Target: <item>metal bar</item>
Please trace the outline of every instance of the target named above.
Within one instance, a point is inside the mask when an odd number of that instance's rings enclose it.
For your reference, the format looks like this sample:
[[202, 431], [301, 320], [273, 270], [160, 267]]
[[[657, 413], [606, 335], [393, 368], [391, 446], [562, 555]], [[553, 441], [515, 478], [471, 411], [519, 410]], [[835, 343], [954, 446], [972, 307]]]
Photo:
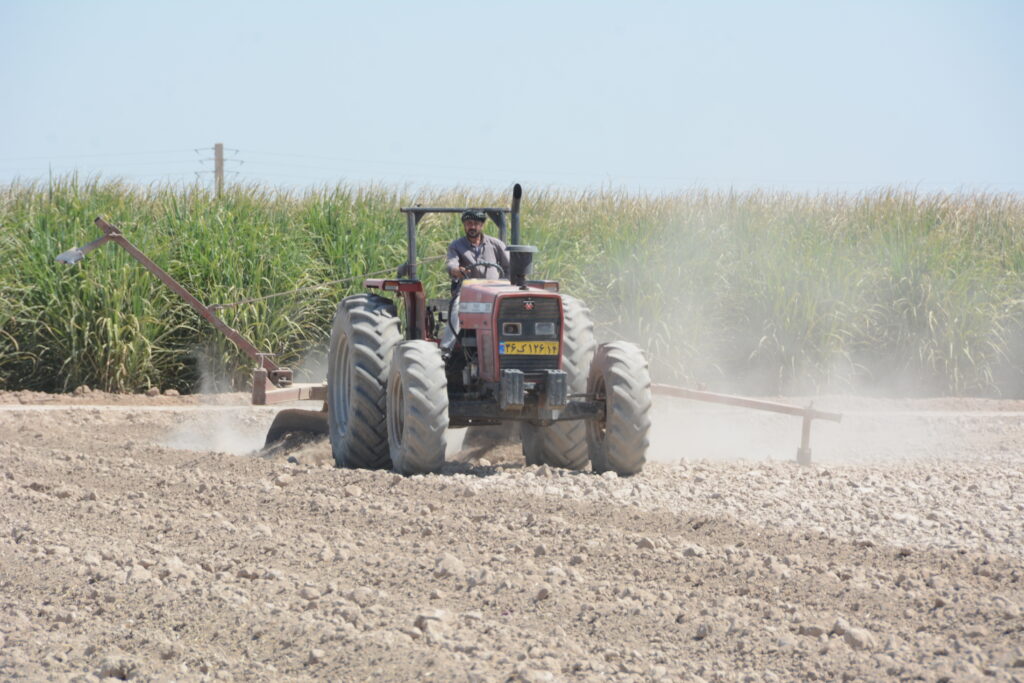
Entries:
[[507, 229], [504, 214], [500, 212], [487, 214], [499, 229], [499, 235], [498, 237], [502, 242], [507, 244]]
[[[525, 407], [503, 412], [494, 400], [449, 400], [449, 419], [514, 420], [520, 421], [540, 419], [538, 412], [539, 407], [534, 397], [527, 395]], [[604, 401], [588, 401], [572, 400], [560, 411], [556, 421], [600, 418], [604, 416]]]
[[325, 384], [294, 384], [288, 387], [271, 389], [266, 391], [263, 405], [269, 405], [300, 400], [326, 400], [327, 396], [327, 388]]
[[421, 216], [418, 212], [407, 213], [407, 262], [402, 274], [402, 277], [410, 279], [417, 279], [416, 250], [416, 228]]
[[401, 291], [401, 295], [407, 312], [407, 321], [406, 338], [410, 340], [427, 339], [427, 316], [425, 295], [421, 287], [417, 289]]
[[809, 416], [805, 415], [803, 419], [801, 441], [801, 449], [809, 449], [810, 433], [812, 418]]
[[812, 407], [802, 408], [791, 405], [736, 396], [683, 388], [669, 385], [657, 384], [652, 384], [652, 393], [687, 399], [749, 408], [803, 417], [810, 419], [823, 419], [840, 422], [842, 418], [842, 414], [816, 410]]
[[797, 452], [797, 463], [803, 466], [808, 466], [811, 464], [810, 433], [812, 417], [805, 415], [802, 422], [801, 445]]
[[418, 207], [411, 207], [401, 208], [400, 211], [404, 213], [417, 213], [421, 214], [434, 213], [461, 213], [470, 208], [487, 213], [511, 213], [511, 209], [507, 208], [482, 208], [466, 207], [462, 208], [444, 207]]
[[225, 323], [170, 275], [151, 260], [122, 235], [118, 229], [97, 216], [95, 222], [106, 234], [110, 241], [114, 241], [178, 295], [198, 313], [226, 336], [241, 350], [257, 362], [258, 366], [266, 369], [272, 377], [278, 376], [281, 368], [243, 336]]
[[801, 408], [791, 405], [717, 393], [689, 389], [667, 385], [652, 384], [652, 393], [693, 400], [723, 404], [768, 411], [802, 417], [801, 444], [797, 452], [797, 463], [803, 466], [809, 466], [811, 462], [810, 435], [811, 426], [813, 419], [823, 419], [840, 422], [842, 414], [815, 410], [812, 404], [805, 408]]
[[267, 392], [275, 388], [270, 382], [268, 378], [268, 373], [266, 369], [261, 367], [256, 367], [253, 372], [251, 403], [254, 405], [265, 405]]

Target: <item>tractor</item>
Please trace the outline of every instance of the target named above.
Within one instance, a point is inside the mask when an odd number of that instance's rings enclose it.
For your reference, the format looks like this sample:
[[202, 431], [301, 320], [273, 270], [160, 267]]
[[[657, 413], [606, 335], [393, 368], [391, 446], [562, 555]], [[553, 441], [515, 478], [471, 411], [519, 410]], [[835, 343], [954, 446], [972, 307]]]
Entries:
[[[841, 421], [841, 414], [773, 402], [650, 382], [646, 357], [636, 345], [621, 341], [597, 345], [589, 311], [579, 300], [561, 293], [558, 281], [531, 279], [535, 247], [521, 244], [519, 224], [522, 186], [515, 184], [510, 208], [478, 208], [498, 226], [501, 240], [508, 243], [509, 270], [502, 279], [462, 279], [457, 309], [452, 298], [428, 299], [417, 273], [417, 227], [425, 215], [462, 213], [465, 208], [415, 206], [401, 209], [407, 226], [407, 259], [393, 279], [364, 279], [367, 292], [345, 298], [338, 305], [330, 334], [327, 381], [314, 384], [293, 382], [293, 374], [216, 315], [217, 306], [207, 306], [137, 248], [114, 226], [99, 217], [94, 222], [105, 234], [84, 246], [67, 249], [55, 259], [71, 267], [108, 241], [124, 249], [258, 364], [253, 372], [252, 404], [267, 405], [302, 400], [321, 401], [320, 411], [288, 409], [278, 412], [265, 438], [268, 445], [293, 432], [327, 433], [337, 466], [355, 468], [391, 468], [402, 474], [433, 473], [443, 468], [449, 427], [517, 427], [526, 463], [574, 469], [630, 475], [640, 472], [645, 464], [653, 394], [762, 410], [803, 418], [797, 463], [811, 465], [810, 434], [813, 420]], [[447, 325], [459, 331], [450, 353], [441, 353], [440, 341]], [[511, 240], [506, 240], [506, 216], [510, 218]]]
[[[458, 283], [461, 289], [457, 311], [449, 299], [428, 299], [417, 273], [416, 237], [419, 221], [430, 213], [461, 213], [465, 208], [405, 207], [409, 256], [395, 279], [368, 279], [363, 283], [369, 291], [345, 298], [338, 306], [330, 335], [326, 397], [328, 432], [335, 462], [340, 467], [389, 468], [403, 474], [435, 473], [444, 465], [447, 428], [518, 424], [525, 462], [580, 470], [589, 463], [595, 472], [638, 473], [644, 465], [650, 425], [651, 383], [643, 351], [629, 342], [596, 343], [589, 311], [580, 301], [559, 291], [558, 281], [530, 279], [536, 247], [520, 244], [519, 213], [522, 189], [515, 184], [511, 209], [478, 208], [496, 223], [505, 242], [505, 215], [511, 217], [510, 270], [502, 280], [466, 278]], [[450, 353], [442, 354], [439, 339], [454, 315], [461, 319], [456, 343]], [[401, 299], [403, 316], [392, 297]]]

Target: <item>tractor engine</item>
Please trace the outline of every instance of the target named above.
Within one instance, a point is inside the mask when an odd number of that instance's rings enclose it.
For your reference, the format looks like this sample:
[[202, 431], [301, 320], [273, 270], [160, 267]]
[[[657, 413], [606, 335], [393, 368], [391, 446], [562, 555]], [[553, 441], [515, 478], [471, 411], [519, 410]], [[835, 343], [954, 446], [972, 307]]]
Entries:
[[549, 375], [560, 371], [563, 314], [561, 297], [557, 293], [534, 289], [526, 290], [503, 281], [485, 280], [468, 280], [463, 284], [459, 309], [461, 329], [460, 343], [456, 345], [450, 364], [449, 381], [467, 392], [484, 393], [502, 383], [503, 376], [522, 382], [526, 392], [533, 392], [546, 383]]
[[459, 309], [451, 314], [459, 316], [460, 338], [445, 368], [450, 389], [469, 399], [496, 399], [497, 406], [503, 413], [520, 413], [519, 418], [527, 417], [543, 420], [553, 419], [566, 404], [568, 396], [566, 373], [560, 369], [565, 315], [557, 281], [527, 281], [536, 247], [525, 245], [510, 245], [509, 250], [510, 270], [508, 280], [462, 280]]

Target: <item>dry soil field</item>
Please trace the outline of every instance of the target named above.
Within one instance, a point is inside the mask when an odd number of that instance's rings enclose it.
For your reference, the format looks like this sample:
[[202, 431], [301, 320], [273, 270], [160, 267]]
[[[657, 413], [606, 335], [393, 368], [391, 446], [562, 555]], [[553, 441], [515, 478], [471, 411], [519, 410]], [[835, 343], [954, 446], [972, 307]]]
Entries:
[[246, 406], [244, 398], [73, 396], [6, 393], [0, 404], [0, 678], [39, 680], [313, 680], [559, 681], [1024, 680], [1024, 404], [1007, 402], [822, 399], [816, 405], [846, 411], [842, 425], [815, 425], [813, 467], [792, 464], [800, 424], [791, 418], [681, 403], [659, 404], [650, 462], [642, 475], [630, 479], [525, 467], [514, 446], [497, 447], [474, 462], [451, 461], [442, 475], [405, 478], [387, 472], [343, 471], [328, 466], [329, 447], [321, 442], [255, 453], [274, 411]]

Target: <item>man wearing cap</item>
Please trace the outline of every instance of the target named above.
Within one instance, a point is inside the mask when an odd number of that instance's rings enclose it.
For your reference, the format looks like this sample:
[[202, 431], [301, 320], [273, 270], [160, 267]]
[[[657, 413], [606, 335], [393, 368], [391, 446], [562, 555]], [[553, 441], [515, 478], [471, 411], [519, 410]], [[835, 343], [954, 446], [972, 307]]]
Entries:
[[[483, 229], [487, 217], [483, 211], [468, 209], [461, 214], [465, 235], [451, 242], [447, 251], [446, 269], [453, 280], [453, 297], [450, 308], [449, 321], [445, 328], [441, 344], [442, 353], [449, 353], [455, 342], [459, 329], [459, 289], [455, 284], [466, 278], [498, 279], [509, 275], [510, 263], [507, 247], [501, 240], [484, 234]], [[504, 272], [499, 271], [495, 264], [501, 267]]]
[[465, 235], [453, 241], [448, 247], [446, 264], [449, 275], [456, 280], [467, 278], [497, 279], [504, 276], [493, 266], [477, 265], [484, 263], [497, 264], [501, 266], [506, 277], [510, 266], [508, 253], [506, 245], [498, 239], [484, 234], [483, 229], [486, 218], [485, 212], [469, 209], [461, 214]]

